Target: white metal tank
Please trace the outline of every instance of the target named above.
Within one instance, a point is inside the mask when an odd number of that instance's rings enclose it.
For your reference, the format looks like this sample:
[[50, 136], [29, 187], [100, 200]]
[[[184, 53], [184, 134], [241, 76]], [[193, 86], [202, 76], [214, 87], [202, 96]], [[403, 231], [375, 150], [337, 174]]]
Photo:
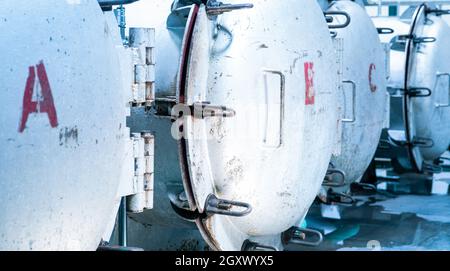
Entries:
[[28, 0], [2, 1], [0, 16], [0, 31], [3, 36], [0, 48], [2, 63], [0, 70], [1, 93], [3, 102], [0, 124], [0, 204], [3, 210], [0, 215], [0, 250], [96, 250], [115, 210], [118, 188], [126, 166], [125, 159], [130, 151], [129, 130], [126, 126], [126, 117], [129, 113], [127, 92], [124, 87], [116, 45], [117, 28], [110, 28], [96, 0], [70, 1], [48, 0], [31, 5]]
[[385, 61], [386, 53], [380, 41], [377, 30], [362, 6], [350, 1], [334, 1], [326, 12], [333, 14], [346, 13], [350, 18], [334, 15], [335, 22], [330, 25], [345, 24], [346, 20], [350, 20], [348, 26], [335, 29], [335, 45], [340, 64], [342, 68], [342, 87], [337, 91], [342, 91], [344, 96], [342, 107], [343, 113], [343, 120], [341, 146], [340, 154], [334, 155], [331, 161], [331, 172], [341, 172], [344, 176], [340, 178], [340, 182], [325, 181], [324, 187], [336, 191], [347, 192], [350, 184], [359, 180], [369, 165], [376, 150], [387, 115], [386, 66]]
[[[194, 220], [206, 241], [215, 250], [241, 250], [246, 240], [277, 248], [281, 247], [281, 233], [298, 224], [304, 217], [322, 184], [336, 140], [338, 115], [337, 69], [331, 37], [321, 9], [315, 0], [303, 1], [301, 7], [294, 1], [253, 1], [253, 8], [237, 10], [249, 6], [233, 0], [231, 6], [211, 5], [176, 6], [168, 20], [169, 34], [157, 40], [159, 48], [167, 48], [171, 54], [180, 56], [176, 63], [178, 71], [171, 73], [173, 62], [160, 64], [159, 56], [165, 54], [158, 48], [156, 78], [157, 82], [164, 81], [167, 88], [156, 87], [157, 114], [138, 112], [132, 116], [134, 125], [141, 127], [146, 122], [155, 136], [155, 204], [155, 209], [131, 217], [145, 224], [167, 223], [173, 226], [179, 224], [172, 208], [187, 219]], [[172, 108], [185, 110], [194, 109], [194, 115], [185, 114], [173, 123], [168, 113]], [[178, 130], [184, 131], [184, 138], [176, 140]], [[169, 44], [160, 43], [165, 39]]]
[[440, 170], [433, 165], [433, 161], [441, 156], [448, 147], [450, 135], [450, 126], [446, 125], [450, 120], [450, 65], [447, 60], [450, 56], [448, 48], [450, 41], [450, 28], [445, 22], [425, 5], [420, 5], [410, 19], [386, 18], [373, 18], [377, 27], [385, 29], [393, 33], [381, 35], [383, 40], [390, 41], [391, 45], [390, 65], [391, 75], [388, 85], [388, 89], [391, 95], [391, 105], [390, 128], [384, 133], [382, 142], [376, 156], [382, 158], [390, 158], [398, 171], [433, 172]]

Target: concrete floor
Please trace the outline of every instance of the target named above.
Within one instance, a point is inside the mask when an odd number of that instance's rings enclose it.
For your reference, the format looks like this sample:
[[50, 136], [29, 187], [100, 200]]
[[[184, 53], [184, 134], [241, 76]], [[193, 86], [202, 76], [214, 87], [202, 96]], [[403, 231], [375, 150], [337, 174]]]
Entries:
[[[286, 246], [286, 250], [297, 251], [360, 250], [412, 251], [421, 250], [421, 251], [450, 250], [450, 200], [448, 175], [438, 181], [433, 181], [431, 191], [434, 193], [427, 195], [415, 195], [389, 192], [383, 189], [391, 189], [399, 186], [399, 191], [404, 191], [400, 184], [388, 185], [382, 184], [379, 191], [376, 195], [355, 197], [358, 201], [358, 205], [349, 207], [335, 205], [329, 206], [314, 204], [306, 219], [309, 228], [317, 229], [324, 234], [324, 241], [319, 247]], [[208, 249], [194, 225], [190, 228], [171, 229], [139, 224], [129, 218], [129, 246], [139, 247], [149, 251], [164, 250], [200, 251]], [[117, 235], [116, 232], [113, 236], [112, 244], [117, 244]]]
[[[450, 199], [447, 182], [433, 181], [433, 188], [434, 194], [428, 195], [398, 195], [381, 190], [379, 194], [371, 197], [360, 197], [359, 207], [327, 206], [314, 205], [307, 217], [309, 227], [318, 229], [325, 233], [324, 240], [320, 247], [310, 248], [288, 247], [287, 250], [380, 250], [423, 251], [450, 250]], [[328, 216], [333, 218], [324, 218], [323, 214]]]

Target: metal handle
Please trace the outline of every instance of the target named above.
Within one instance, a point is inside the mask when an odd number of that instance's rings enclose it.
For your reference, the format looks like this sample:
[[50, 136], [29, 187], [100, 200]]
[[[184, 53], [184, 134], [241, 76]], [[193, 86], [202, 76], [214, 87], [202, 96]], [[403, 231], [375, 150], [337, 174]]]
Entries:
[[[282, 72], [275, 70], [264, 70], [265, 73], [273, 74], [274, 75], [279, 76], [279, 88], [277, 88], [277, 93], [279, 92], [280, 105], [279, 106], [279, 123], [275, 124], [278, 126], [279, 132], [279, 138], [275, 141], [277, 141], [277, 143], [274, 147], [278, 148], [282, 146], [283, 144], [283, 133], [284, 127], [285, 105], [285, 96], [286, 80], [285, 76]], [[268, 107], [268, 111], [266, 123], [266, 129], [264, 137], [264, 143], [267, 144], [269, 140], [268, 139], [268, 130], [270, 126], [268, 125], [269, 119], [270, 119], [268, 115], [270, 111]], [[266, 92], [267, 97], [270, 94]], [[268, 88], [266, 88], [267, 92]]]
[[394, 32], [395, 31], [391, 28], [382, 27], [378, 28], [377, 29], [378, 34], [393, 34]]
[[[251, 205], [247, 203], [228, 200], [221, 199], [217, 198], [214, 194], [210, 194], [207, 199], [205, 210], [206, 214], [210, 215], [214, 215], [214, 214], [230, 216], [236, 217], [240, 217], [248, 215], [252, 210]], [[240, 207], [245, 209], [241, 211], [230, 211], [234, 207]]]
[[411, 35], [407, 34], [409, 35], [401, 35], [397, 36], [397, 40], [400, 42], [405, 42], [408, 40], [412, 40], [414, 44], [423, 43], [431, 43], [436, 42], [437, 39], [434, 37], [418, 37], [415, 35]]
[[[327, 171], [324, 181], [322, 185], [330, 187], [341, 187], [346, 185], [345, 179], [346, 181], [346, 175], [344, 171], [338, 169], [330, 168]], [[334, 176], [336, 175], [340, 176], [340, 180], [343, 180], [340, 182], [333, 182], [334, 180], [333, 176]]]
[[292, 227], [287, 231], [282, 234], [282, 239], [285, 244], [290, 244], [306, 246], [318, 246], [323, 240], [323, 236], [321, 232], [315, 230], [304, 228]]
[[[329, 25], [328, 24], [329, 29], [338, 29], [347, 27], [350, 23], [351, 22], [351, 18], [349, 14], [347, 12], [341, 11], [328, 11], [324, 13], [326, 21]], [[346, 20], [344, 23], [335, 25], [331, 24], [334, 20], [333, 16], [342, 16], [346, 18]]]
[[432, 96], [430, 95], [432, 94], [432, 90], [428, 88], [422, 87], [411, 87], [410, 89], [409, 87], [405, 93], [405, 94], [411, 97], [419, 98]]
[[439, 108], [446, 107], [450, 107], [450, 73], [438, 73], [437, 76], [437, 83], [440, 77], [442, 77], [447, 76], [448, 80], [448, 99], [447, 104], [436, 104], [436, 107]]
[[346, 80], [342, 82], [345, 84], [351, 84], [352, 86], [352, 118], [348, 119], [344, 118], [343, 120], [342, 118], [342, 122], [347, 123], [354, 123], [356, 120], [356, 84], [354, 81], [350, 80]]

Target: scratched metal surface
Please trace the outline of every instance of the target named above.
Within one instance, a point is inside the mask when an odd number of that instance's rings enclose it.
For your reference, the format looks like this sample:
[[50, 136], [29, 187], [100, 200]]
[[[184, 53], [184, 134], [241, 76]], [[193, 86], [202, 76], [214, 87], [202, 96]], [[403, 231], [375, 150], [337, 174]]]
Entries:
[[0, 115], [0, 204], [3, 209], [0, 215], [0, 250], [96, 250], [116, 205], [114, 201], [122, 172], [129, 131], [126, 127], [127, 93], [122, 87], [119, 65], [119, 59], [115, 49], [113, 28], [106, 22], [96, 0], [74, 1], [51, 0], [31, 6], [28, 1], [3, 1], [0, 13], [0, 33], [7, 36], [0, 45], [2, 64], [0, 68], [0, 94], [4, 102]]

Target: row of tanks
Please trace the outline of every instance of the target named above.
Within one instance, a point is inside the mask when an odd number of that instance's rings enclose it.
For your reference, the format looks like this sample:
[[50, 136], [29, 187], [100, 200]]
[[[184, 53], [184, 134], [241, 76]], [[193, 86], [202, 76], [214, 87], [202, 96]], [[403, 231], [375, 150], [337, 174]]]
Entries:
[[[0, 250], [86, 250], [105, 249], [115, 226], [125, 246], [127, 237], [148, 240], [150, 249], [162, 249], [161, 236], [184, 241], [196, 234], [212, 250], [283, 250], [286, 245], [318, 245], [323, 237], [320, 232], [307, 228], [303, 220], [315, 199], [325, 203], [351, 203], [350, 187], [356, 185], [368, 189], [374, 186], [362, 177], [370, 164], [387, 163], [397, 172], [434, 173], [440, 170], [439, 159], [450, 144], [450, 129], [445, 124], [449, 118], [450, 66], [445, 62], [450, 29], [441, 17], [446, 12], [437, 6], [422, 4], [395, 18], [371, 18], [360, 1], [326, 1], [304, 0], [300, 6], [295, 0], [274, 1], [254, 0], [249, 3], [233, 0], [227, 2], [195, 0], [157, 1], [147, 14], [157, 14], [153, 28], [131, 28], [126, 36], [125, 7], [112, 8], [123, 1], [82, 0], [70, 1], [50, 0], [32, 6], [22, 1], [5, 1], [0, 17], [0, 33], [10, 33], [1, 46], [3, 64], [0, 71], [5, 103], [0, 124], [0, 141], [3, 150], [0, 157], [0, 200], [5, 210], [0, 217]], [[128, 222], [144, 226], [126, 232]]]

